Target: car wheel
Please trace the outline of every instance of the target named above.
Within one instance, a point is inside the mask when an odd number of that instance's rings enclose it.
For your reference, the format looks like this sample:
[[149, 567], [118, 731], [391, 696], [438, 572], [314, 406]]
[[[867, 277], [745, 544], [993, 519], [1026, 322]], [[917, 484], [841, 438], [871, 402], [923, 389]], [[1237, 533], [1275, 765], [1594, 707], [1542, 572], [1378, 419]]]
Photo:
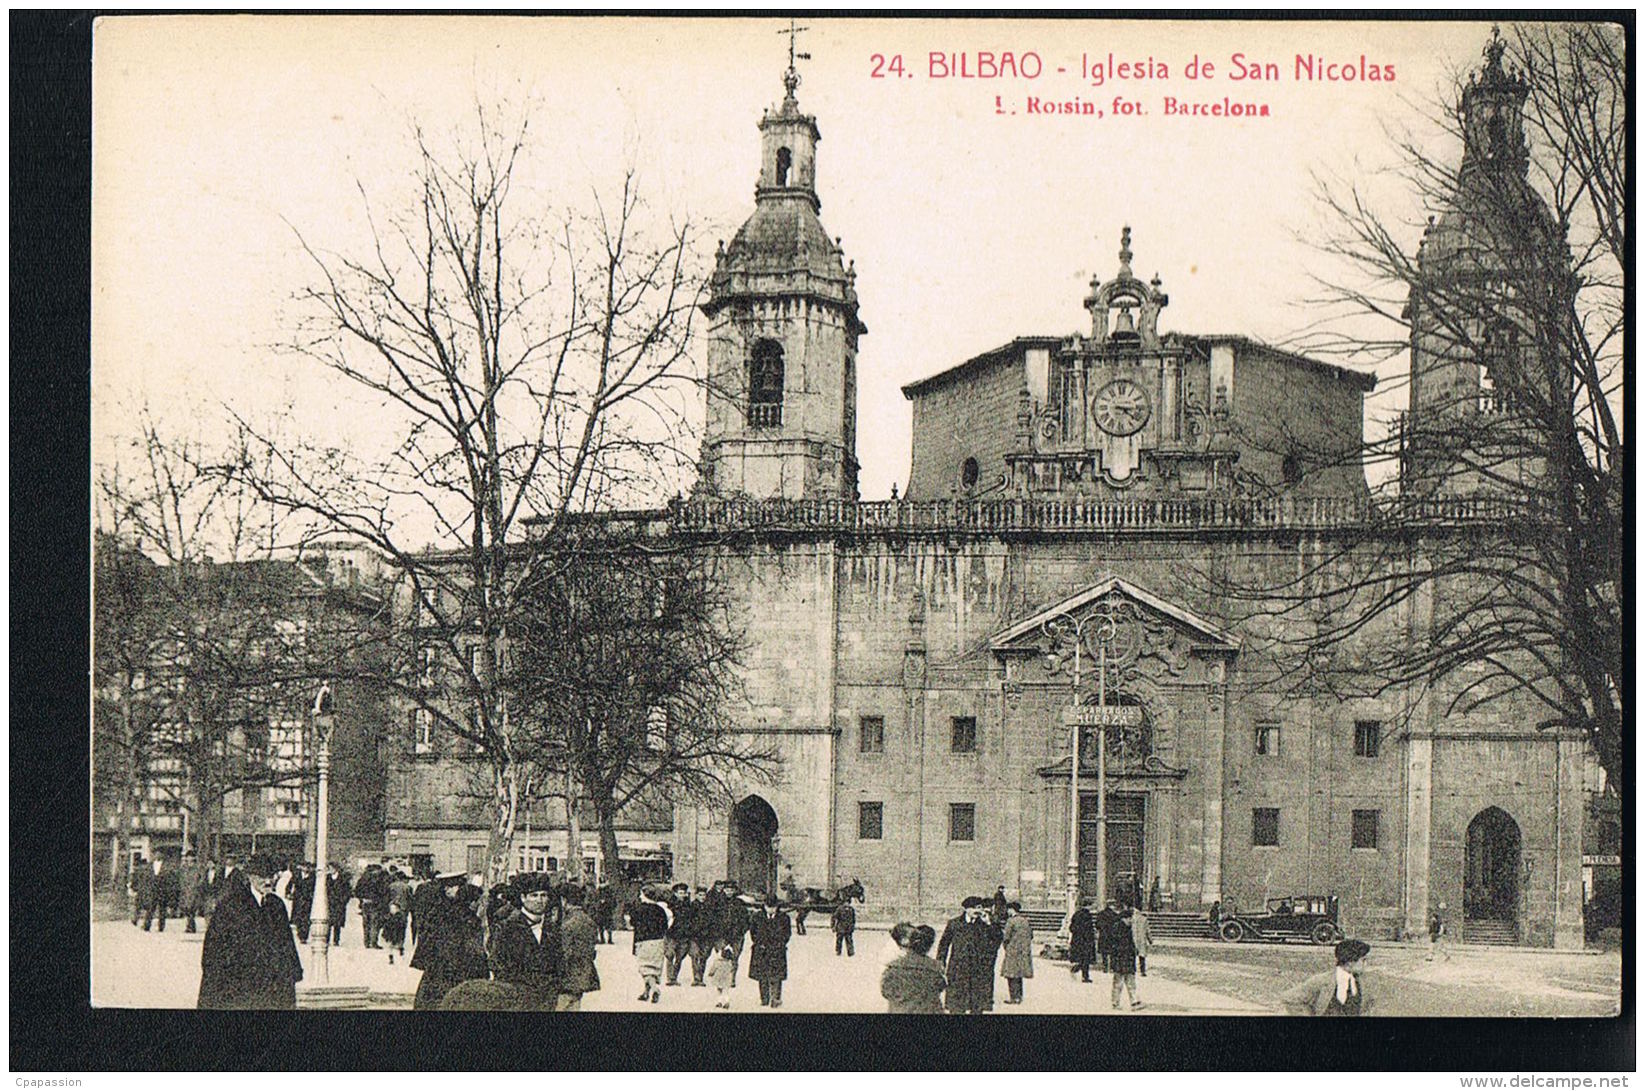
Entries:
[[1230, 920], [1225, 922], [1220, 926], [1219, 933], [1221, 939], [1226, 942], [1236, 943], [1241, 941], [1245, 935], [1245, 928], [1237, 921]]
[[1312, 929], [1311, 936], [1314, 943], [1322, 945], [1332, 944], [1341, 938], [1341, 933], [1335, 926], [1328, 922], [1321, 922]]

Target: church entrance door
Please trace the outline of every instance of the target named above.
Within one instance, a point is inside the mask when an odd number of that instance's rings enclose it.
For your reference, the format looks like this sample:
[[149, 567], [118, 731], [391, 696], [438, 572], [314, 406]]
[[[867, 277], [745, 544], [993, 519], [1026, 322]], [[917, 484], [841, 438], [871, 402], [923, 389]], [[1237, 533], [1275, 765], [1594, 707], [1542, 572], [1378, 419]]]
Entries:
[[1097, 890], [1097, 793], [1089, 792], [1080, 795], [1079, 881], [1081, 898], [1130, 902], [1136, 899], [1138, 891], [1146, 888], [1147, 878], [1145, 871], [1146, 852], [1145, 835], [1146, 795], [1141, 793], [1109, 793], [1107, 806], [1106, 893]]
[[776, 856], [774, 840], [778, 832], [778, 818], [772, 806], [758, 795], [749, 795], [732, 808], [729, 826], [728, 877], [747, 893], [763, 894], [775, 890]]
[[1466, 833], [1464, 881], [1464, 919], [1517, 921], [1519, 910], [1519, 877], [1521, 865], [1521, 835], [1518, 825], [1507, 813], [1496, 807], [1483, 809], [1471, 822]]

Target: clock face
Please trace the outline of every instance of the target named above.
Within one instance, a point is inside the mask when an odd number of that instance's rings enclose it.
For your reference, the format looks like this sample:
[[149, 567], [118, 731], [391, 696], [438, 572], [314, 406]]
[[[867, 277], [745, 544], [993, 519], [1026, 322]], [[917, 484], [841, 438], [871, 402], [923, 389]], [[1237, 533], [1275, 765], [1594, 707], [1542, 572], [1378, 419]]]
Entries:
[[1130, 379], [1120, 378], [1108, 383], [1093, 396], [1091, 406], [1093, 418], [1101, 429], [1110, 435], [1123, 436], [1135, 433], [1147, 423], [1151, 412], [1148, 396], [1140, 386]]

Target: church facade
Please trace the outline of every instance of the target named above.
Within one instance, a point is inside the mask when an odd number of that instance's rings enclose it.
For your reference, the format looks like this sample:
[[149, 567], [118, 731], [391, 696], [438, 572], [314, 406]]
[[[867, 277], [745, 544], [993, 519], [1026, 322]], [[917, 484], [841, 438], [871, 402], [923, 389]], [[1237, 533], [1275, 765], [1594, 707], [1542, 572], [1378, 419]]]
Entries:
[[[805, 887], [862, 880], [872, 916], [930, 919], [1000, 885], [1030, 908], [1063, 909], [1071, 897], [1142, 896], [1182, 912], [1305, 894], [1338, 896], [1346, 923], [1360, 935], [1423, 934], [1430, 909], [1445, 902], [1452, 918], [1538, 946], [1580, 946], [1584, 741], [1546, 728], [1515, 698], [1453, 714], [1445, 692], [1467, 678], [1347, 700], [1297, 687], [1280, 652], [1296, 614], [1232, 609], [1218, 588], [1271, 575], [1276, 585], [1384, 517], [1357, 460], [1372, 377], [1230, 334], [1171, 331], [1163, 281], [1136, 277], [1129, 227], [1122, 230], [1115, 274], [1070, 297], [1088, 316], [1078, 335], [1026, 335], [903, 388], [913, 410], [913, 457], [905, 496], [880, 503], [856, 499], [856, 348], [864, 334], [851, 266], [819, 221], [818, 123], [800, 109], [791, 68], [782, 102], [760, 121], [762, 162], [752, 215], [718, 256], [708, 299], [710, 398], [699, 492], [658, 517], [669, 533], [715, 552], [733, 587], [748, 643], [745, 730], [774, 742], [784, 761], [776, 782], [744, 784], [730, 809], [676, 808], [670, 844], [674, 875], [699, 884], [727, 877], [766, 890], [790, 872]], [[1463, 494], [1431, 497], [1420, 530], [1389, 526], [1402, 540], [1476, 532], [1491, 506]], [[1435, 604], [1418, 601], [1380, 615], [1363, 640], [1423, 640]]]

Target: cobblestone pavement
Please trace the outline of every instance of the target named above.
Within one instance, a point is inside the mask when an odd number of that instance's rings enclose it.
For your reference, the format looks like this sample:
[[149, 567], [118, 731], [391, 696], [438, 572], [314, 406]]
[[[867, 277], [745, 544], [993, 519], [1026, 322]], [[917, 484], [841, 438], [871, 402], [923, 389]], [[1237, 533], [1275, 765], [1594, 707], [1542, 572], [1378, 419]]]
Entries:
[[[1374, 950], [1368, 969], [1386, 1015], [1600, 1016], [1615, 1013], [1620, 1003], [1620, 959], [1616, 952], [1582, 953], [1466, 948], [1452, 950], [1450, 962], [1428, 963], [1424, 948], [1383, 945]], [[1148, 960], [1149, 976], [1139, 979], [1144, 1015], [1265, 1015], [1279, 1012], [1278, 995], [1293, 983], [1330, 965], [1329, 951], [1320, 948], [1214, 944], [1206, 942], [1159, 946]], [[123, 919], [93, 923], [92, 994], [98, 1006], [192, 1008], [197, 998], [202, 932], [185, 936], [180, 922], [172, 921], [165, 932], [144, 932]], [[792, 941], [782, 1012], [883, 1012], [878, 979], [890, 946], [885, 931], [871, 927], [858, 932], [856, 957], [836, 957], [832, 934], [816, 928]], [[618, 932], [616, 943], [597, 948], [602, 989], [585, 997], [585, 1011], [714, 1012], [715, 988], [691, 986], [689, 962], [677, 987], [664, 987], [661, 1002], [643, 1005], [628, 933]], [[406, 1007], [421, 975], [401, 957], [362, 947], [358, 921], [350, 918], [342, 946], [330, 951], [331, 983], [368, 987], [378, 1007]], [[1005, 983], [997, 980], [995, 1014], [1112, 1014], [1108, 976], [1094, 972], [1091, 985], [1075, 981], [1064, 964], [1037, 959], [1022, 1005], [1004, 1005]], [[757, 986], [740, 973], [731, 1013], [761, 1013]], [[308, 947], [299, 946], [305, 966], [305, 986], [314, 981]]]

